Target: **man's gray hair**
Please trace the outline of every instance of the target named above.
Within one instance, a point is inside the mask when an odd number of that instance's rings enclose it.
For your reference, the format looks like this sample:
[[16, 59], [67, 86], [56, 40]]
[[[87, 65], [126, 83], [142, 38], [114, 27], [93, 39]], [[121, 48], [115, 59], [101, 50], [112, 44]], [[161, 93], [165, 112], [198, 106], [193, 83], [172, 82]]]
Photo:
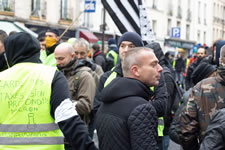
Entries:
[[134, 65], [142, 66], [141, 62], [141, 58], [140, 57], [146, 54], [142, 54], [145, 52], [155, 52], [151, 49], [146, 47], [135, 47], [137, 48], [132, 48], [128, 50], [125, 54], [124, 59], [122, 62], [122, 66], [123, 74], [125, 77], [129, 76], [130, 72], [130, 68]]
[[77, 45], [82, 47], [86, 47], [86, 50], [88, 53], [89, 49], [89, 45], [88, 41], [82, 38], [75, 40], [73, 44], [73, 48], [74, 47]]

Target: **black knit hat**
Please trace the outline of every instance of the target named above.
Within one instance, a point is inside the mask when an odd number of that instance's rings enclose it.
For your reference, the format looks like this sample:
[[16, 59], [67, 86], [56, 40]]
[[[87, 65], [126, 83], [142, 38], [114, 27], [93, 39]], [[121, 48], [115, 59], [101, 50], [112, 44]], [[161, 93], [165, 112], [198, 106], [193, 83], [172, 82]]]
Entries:
[[59, 36], [59, 32], [58, 29], [53, 28], [49, 28], [47, 31], [47, 32], [51, 32], [57, 34], [55, 35]]
[[141, 37], [140, 36], [140, 35], [134, 32], [125, 32], [120, 38], [118, 42], [118, 48], [120, 46], [121, 42], [125, 41], [129, 41], [133, 43], [136, 47], [143, 47], [144, 45], [144, 44]]
[[203, 62], [199, 64], [192, 74], [191, 78], [193, 83], [196, 84], [202, 80], [206, 78], [210, 75], [215, 71], [216, 71], [216, 67], [215, 67], [212, 65], [205, 62]]

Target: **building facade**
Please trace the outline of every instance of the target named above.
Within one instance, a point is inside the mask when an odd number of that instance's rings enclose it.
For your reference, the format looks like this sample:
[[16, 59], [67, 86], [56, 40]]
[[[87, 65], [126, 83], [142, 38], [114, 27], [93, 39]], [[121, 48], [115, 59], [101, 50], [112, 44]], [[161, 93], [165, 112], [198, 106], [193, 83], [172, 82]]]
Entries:
[[[149, 17], [152, 21], [152, 26], [156, 39], [161, 45], [164, 51], [171, 51], [178, 52], [179, 50], [183, 52], [188, 53], [193, 46], [194, 45], [199, 43], [203, 45], [211, 46], [213, 42], [218, 39], [224, 39], [225, 35], [225, 29], [224, 25], [225, 17], [225, 0], [166, 0], [162, 1], [156, 0], [143, 0], [148, 11]], [[60, 28], [62, 32], [70, 25], [72, 26], [68, 32], [68, 37], [79, 36], [79, 30], [84, 29], [92, 32], [97, 36], [99, 40], [103, 39], [102, 34], [104, 28], [105, 35], [104, 40], [106, 40], [110, 37], [115, 37], [115, 35], [120, 35], [119, 31], [111, 18], [106, 11], [105, 16], [105, 20], [106, 24], [103, 24], [104, 10], [100, 0], [95, 0], [95, 7], [94, 12], [84, 13], [85, 8], [88, 6], [85, 2], [87, 0], [0, 0], [0, 19], [3, 20], [19, 21], [24, 23], [27, 27], [31, 28], [34, 32], [38, 32], [47, 28], [48, 27], [55, 27]]]

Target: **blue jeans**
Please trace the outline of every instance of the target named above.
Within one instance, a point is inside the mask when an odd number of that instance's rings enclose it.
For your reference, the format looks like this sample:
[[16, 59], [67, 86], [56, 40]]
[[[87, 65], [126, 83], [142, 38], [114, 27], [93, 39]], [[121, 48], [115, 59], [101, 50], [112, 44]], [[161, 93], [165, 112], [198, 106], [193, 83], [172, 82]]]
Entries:
[[163, 150], [168, 150], [170, 139], [169, 135], [164, 135], [162, 140], [162, 144]]

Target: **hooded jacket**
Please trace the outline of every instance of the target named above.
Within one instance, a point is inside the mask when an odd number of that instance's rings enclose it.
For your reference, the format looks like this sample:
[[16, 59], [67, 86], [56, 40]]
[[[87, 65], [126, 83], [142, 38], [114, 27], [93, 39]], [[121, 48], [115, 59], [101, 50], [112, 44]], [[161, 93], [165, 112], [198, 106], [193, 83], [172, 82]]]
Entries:
[[[88, 125], [90, 118], [91, 109], [93, 105], [93, 100], [95, 95], [96, 87], [95, 81], [93, 77], [92, 76], [92, 70], [88, 67], [81, 65], [75, 56], [75, 59], [70, 62], [70, 63], [63, 67], [58, 67], [64, 74], [67, 79], [71, 96], [72, 96], [72, 100], [76, 102], [76, 109], [79, 114], [84, 122]], [[75, 80], [77, 80], [78, 84], [76, 86], [78, 87], [75, 87]], [[77, 74], [79, 71], [80, 75], [78, 77]]]
[[219, 66], [219, 63], [220, 51], [223, 45], [225, 45], [225, 40], [219, 40], [216, 44], [216, 65]]
[[4, 43], [6, 56], [7, 56], [7, 60], [8, 62], [10, 67], [18, 63], [27, 62], [41, 63], [40, 58], [39, 60], [40, 54], [40, 45], [37, 39], [27, 33], [18, 33], [5, 39]]
[[[52, 117], [57, 123], [64, 135], [72, 144], [72, 145], [78, 149], [85, 149], [94, 150], [96, 149], [93, 142], [89, 137], [89, 134], [85, 125], [75, 110], [71, 111], [68, 107], [73, 107], [66, 79], [62, 73], [58, 71], [56, 71], [53, 79], [51, 88], [50, 107], [51, 111], [49, 112]], [[5, 51], [10, 68], [11, 67], [16, 64], [29, 62], [30, 63], [41, 63], [39, 58], [40, 54], [40, 45], [37, 39], [29, 34], [24, 32], [20, 32], [10, 36], [4, 41]], [[61, 115], [64, 116], [65, 117], [61, 117]], [[5, 71], [1, 72], [4, 73]]]
[[153, 43], [146, 45], [148, 47], [154, 50], [154, 52], [159, 61], [159, 63], [163, 68], [163, 72], [162, 72], [165, 78], [166, 88], [167, 88], [168, 96], [167, 102], [165, 115], [163, 116], [164, 118], [164, 126], [165, 126], [163, 134], [166, 135], [168, 135], [168, 131], [170, 126], [170, 124], [172, 121], [172, 114], [171, 114], [173, 103], [174, 105], [175, 96], [177, 91], [176, 90], [176, 86], [170, 69], [167, 67], [165, 57], [163, 52], [161, 48], [159, 43], [153, 42]]
[[4, 52], [0, 54], [0, 72], [3, 71], [8, 68], [6, 62], [5, 58], [4, 57]]
[[99, 142], [99, 148], [102, 150], [109, 150], [107, 149], [116, 150], [128, 150], [132, 149], [135, 150], [139, 149], [148, 150], [154, 150], [158, 149], [157, 140], [157, 115], [155, 109], [152, 105], [150, 100], [152, 93], [146, 85], [139, 81], [135, 79], [123, 77], [123, 78], [118, 77], [111, 82], [107, 87], [103, 89], [102, 96], [103, 105], [99, 109], [97, 113], [96, 124], [98, 134]]

